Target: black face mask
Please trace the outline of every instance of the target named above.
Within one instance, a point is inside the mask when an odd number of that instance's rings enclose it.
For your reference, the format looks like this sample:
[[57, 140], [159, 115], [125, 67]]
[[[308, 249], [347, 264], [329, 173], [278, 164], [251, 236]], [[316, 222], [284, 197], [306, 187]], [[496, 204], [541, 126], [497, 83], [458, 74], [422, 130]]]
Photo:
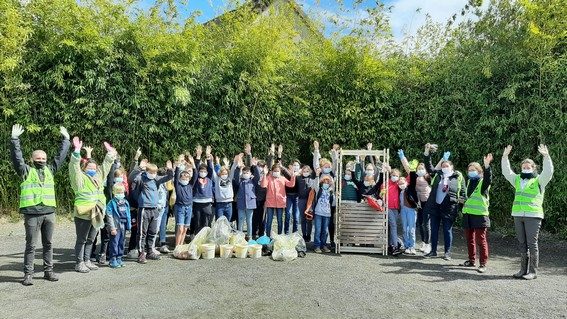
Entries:
[[41, 169], [45, 168], [46, 164], [46, 162], [40, 161], [34, 161], [33, 163], [35, 168], [37, 169]]
[[520, 175], [521, 179], [530, 179], [535, 177], [535, 174], [533, 173], [521, 173]]

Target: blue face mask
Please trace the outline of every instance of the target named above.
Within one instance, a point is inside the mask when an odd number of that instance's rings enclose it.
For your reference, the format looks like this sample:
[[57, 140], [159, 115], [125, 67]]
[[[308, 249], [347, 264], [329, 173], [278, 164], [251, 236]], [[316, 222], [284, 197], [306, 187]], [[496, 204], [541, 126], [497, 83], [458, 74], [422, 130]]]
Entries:
[[124, 181], [122, 177], [117, 177], [114, 179], [114, 183], [123, 183], [123, 181]]
[[331, 173], [331, 168], [326, 167], [326, 168], [323, 169], [323, 173], [327, 174]]
[[324, 190], [328, 190], [330, 186], [331, 185], [324, 183], [326, 184], [322, 184], [322, 187]]
[[123, 200], [125, 197], [125, 195], [123, 194], [116, 194], [115, 197], [117, 200]]
[[476, 171], [469, 171], [468, 174], [469, 178], [473, 179], [477, 179], [479, 177], [479, 173], [475, 170]]
[[88, 176], [93, 177], [96, 175], [97, 171], [92, 169], [87, 169], [85, 172]]

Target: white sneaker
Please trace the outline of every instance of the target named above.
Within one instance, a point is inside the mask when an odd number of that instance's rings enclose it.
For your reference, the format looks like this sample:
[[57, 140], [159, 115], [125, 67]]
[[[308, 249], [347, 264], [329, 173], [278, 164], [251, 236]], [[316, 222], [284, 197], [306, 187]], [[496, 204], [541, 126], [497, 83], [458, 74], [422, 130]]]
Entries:
[[153, 254], [157, 255], [157, 256], [161, 255], [161, 254], [154, 246], [152, 249]]
[[164, 245], [159, 248], [159, 252], [166, 254], [171, 252], [170, 251], [167, 245]]
[[411, 250], [412, 249], [408, 248], [403, 252], [406, 254], [411, 254]]
[[416, 251], [415, 248], [412, 248], [410, 254], [412, 255], [416, 255]]
[[424, 252], [427, 245], [427, 243], [426, 245], [423, 241], [420, 246], [419, 251]]
[[425, 254], [427, 254], [431, 252], [431, 244], [425, 244], [425, 246], [423, 252]]

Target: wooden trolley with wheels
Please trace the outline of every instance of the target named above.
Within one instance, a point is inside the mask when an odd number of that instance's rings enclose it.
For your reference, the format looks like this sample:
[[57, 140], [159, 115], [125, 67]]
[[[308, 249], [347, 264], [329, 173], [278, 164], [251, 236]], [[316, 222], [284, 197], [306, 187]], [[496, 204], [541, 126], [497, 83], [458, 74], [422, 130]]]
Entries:
[[[382, 164], [389, 164], [389, 149], [382, 150], [341, 150], [340, 152], [337, 170], [338, 175], [336, 184], [337, 204], [337, 212], [335, 216], [336, 233], [335, 233], [336, 253], [350, 252], [361, 253], [376, 253], [387, 254], [388, 240], [388, 221], [386, 208], [381, 212], [372, 208], [364, 201], [360, 203], [341, 200], [341, 189], [344, 163], [343, 163], [345, 156], [359, 156], [363, 158], [366, 156], [374, 156], [377, 160], [377, 168], [380, 169]], [[383, 195], [384, 207], [387, 207], [387, 187], [384, 187], [385, 191]], [[387, 185], [388, 177], [386, 172], [383, 177], [384, 185]]]

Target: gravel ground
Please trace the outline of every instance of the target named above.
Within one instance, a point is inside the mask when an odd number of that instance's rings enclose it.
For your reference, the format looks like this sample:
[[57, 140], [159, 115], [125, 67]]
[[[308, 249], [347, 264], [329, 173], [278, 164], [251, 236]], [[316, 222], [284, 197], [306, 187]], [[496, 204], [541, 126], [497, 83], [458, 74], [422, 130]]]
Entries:
[[88, 275], [73, 272], [74, 227], [70, 222], [60, 222], [57, 227], [54, 242], [55, 248], [56, 272], [60, 273], [60, 282], [54, 283], [42, 280], [40, 250], [36, 256], [36, 278], [32, 287], [25, 287], [20, 284], [25, 239], [23, 224], [0, 224], [0, 306], [2, 318], [75, 318], [89, 316], [140, 318], [207, 317], [255, 318], [262, 317], [287, 318], [292, 317], [315, 318], [437, 318], [444, 316], [463, 318], [567, 318], [567, 242], [542, 237], [540, 245], [542, 259], [539, 279], [531, 281], [513, 280], [510, 275], [518, 270], [519, 265], [515, 239], [491, 234], [491, 258], [488, 271], [484, 274], [458, 266], [465, 258], [464, 240], [461, 232], [456, 230], [454, 260], [449, 262], [441, 259], [424, 259], [419, 256], [384, 257], [379, 255], [345, 254], [341, 256], [308, 254], [306, 258], [288, 262], [275, 262], [266, 257], [259, 259], [245, 259], [182, 261], [167, 256], [160, 261], [150, 261], [144, 266], [129, 261], [126, 268], [114, 270], [105, 267]]

